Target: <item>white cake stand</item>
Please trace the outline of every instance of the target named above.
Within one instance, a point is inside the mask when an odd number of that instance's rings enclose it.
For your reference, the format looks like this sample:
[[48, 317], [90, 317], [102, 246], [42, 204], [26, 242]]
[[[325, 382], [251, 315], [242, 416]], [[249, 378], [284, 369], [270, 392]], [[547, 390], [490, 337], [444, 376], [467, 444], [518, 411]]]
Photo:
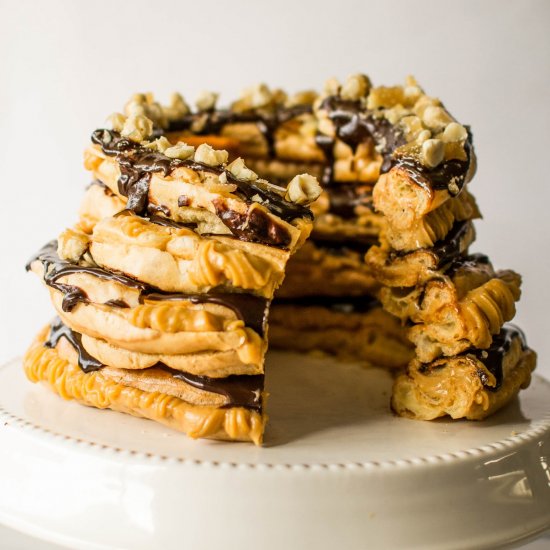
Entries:
[[263, 549], [410, 549], [490, 548], [516, 544], [550, 527], [550, 383], [537, 376], [518, 400], [486, 422], [417, 422], [394, 417], [387, 408], [392, 378], [385, 372], [324, 359], [286, 353], [270, 353], [268, 364], [269, 413], [271, 420], [263, 449], [247, 444], [194, 441], [154, 423], [108, 411], [93, 410], [59, 398], [45, 388], [26, 382], [18, 359], [0, 368], [0, 522], [29, 534], [73, 548], [92, 549]]

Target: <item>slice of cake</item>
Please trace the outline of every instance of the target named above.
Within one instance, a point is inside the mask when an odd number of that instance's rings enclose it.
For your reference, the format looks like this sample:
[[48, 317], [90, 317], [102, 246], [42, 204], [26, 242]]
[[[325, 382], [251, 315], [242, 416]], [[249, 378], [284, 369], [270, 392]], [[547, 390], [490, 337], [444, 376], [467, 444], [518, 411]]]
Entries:
[[101, 129], [92, 134], [93, 145], [86, 151], [86, 164], [95, 179], [86, 192], [78, 224], [44, 247], [27, 266], [45, 282], [59, 317], [39, 334], [25, 358], [25, 369], [31, 381], [43, 381], [61, 395], [91, 406], [116, 410], [156, 420], [193, 436], [261, 442], [265, 423], [264, 358], [267, 347], [267, 316], [274, 291], [281, 284], [289, 257], [309, 235], [313, 216], [307, 207], [321, 192], [314, 177], [297, 174], [285, 189], [261, 179], [238, 158], [229, 163], [227, 152], [202, 143], [196, 148], [182, 142], [171, 143], [147, 116], [139, 114], [128, 117], [115, 116], [113, 130]]

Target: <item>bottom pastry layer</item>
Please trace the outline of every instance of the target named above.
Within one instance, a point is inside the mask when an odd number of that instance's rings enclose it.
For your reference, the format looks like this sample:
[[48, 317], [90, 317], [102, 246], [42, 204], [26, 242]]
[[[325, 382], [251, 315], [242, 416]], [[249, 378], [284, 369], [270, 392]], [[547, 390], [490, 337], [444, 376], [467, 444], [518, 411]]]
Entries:
[[532, 372], [536, 365], [536, 353], [527, 346], [522, 332], [512, 325], [505, 325], [487, 350], [473, 349], [453, 357], [443, 357], [430, 363], [422, 363], [416, 359], [409, 364], [407, 371], [395, 380], [392, 395], [392, 409], [401, 416], [421, 420], [429, 420], [448, 415], [453, 419], [464, 418], [471, 420], [480, 420], [486, 418], [511, 401], [520, 391], [529, 385]]
[[224, 440], [251, 441], [261, 445], [266, 417], [257, 411], [242, 407], [233, 407], [225, 408], [190, 404], [176, 397], [158, 392], [148, 392], [137, 388], [124, 385], [103, 375], [101, 370], [85, 373], [78, 366], [61, 357], [56, 348], [45, 347], [49, 332], [49, 325], [39, 333], [24, 357], [23, 365], [27, 377], [33, 382], [43, 382], [64, 399], [73, 399], [83, 404], [102, 409], [109, 409], [153, 420], [185, 433], [191, 438], [207, 438]]

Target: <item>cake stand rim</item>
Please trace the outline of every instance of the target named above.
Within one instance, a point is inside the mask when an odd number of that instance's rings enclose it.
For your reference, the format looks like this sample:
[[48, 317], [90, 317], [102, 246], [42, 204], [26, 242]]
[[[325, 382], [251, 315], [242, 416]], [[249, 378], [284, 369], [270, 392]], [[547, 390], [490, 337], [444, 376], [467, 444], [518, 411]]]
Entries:
[[[72, 448], [79, 447], [98, 453], [111, 453], [128, 459], [141, 461], [154, 460], [174, 464], [195, 466], [199, 465], [217, 468], [239, 468], [267, 470], [312, 471], [326, 470], [336, 472], [343, 470], [374, 470], [403, 469], [429, 467], [484, 457], [511, 450], [546, 434], [550, 437], [550, 408], [536, 421], [537, 425], [524, 432], [501, 439], [479, 447], [474, 447], [454, 452], [392, 460], [372, 461], [329, 462], [307, 463], [232, 462], [223, 460], [207, 460], [192, 458], [169, 456], [152, 452], [142, 452], [79, 438], [57, 432], [21, 417], [6, 409], [0, 400], [0, 422], [7, 422], [22, 430], [29, 432], [38, 432], [44, 437]], [[22, 361], [22, 356], [18, 356], [0, 364], [0, 372]], [[550, 381], [543, 376], [535, 374], [531, 383], [536, 382], [550, 387]]]

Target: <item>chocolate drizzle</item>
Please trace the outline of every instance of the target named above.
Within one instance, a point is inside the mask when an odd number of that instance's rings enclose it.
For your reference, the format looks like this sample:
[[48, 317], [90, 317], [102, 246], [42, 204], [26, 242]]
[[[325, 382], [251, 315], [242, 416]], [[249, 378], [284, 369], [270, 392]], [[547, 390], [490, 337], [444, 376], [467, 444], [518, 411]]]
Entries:
[[464, 242], [469, 233], [473, 228], [473, 224], [468, 220], [464, 221], [456, 222], [455, 223], [444, 240], [438, 242], [433, 246], [432, 251], [438, 259], [438, 267], [442, 266], [458, 256], [464, 251]]
[[249, 206], [246, 213], [242, 214], [228, 208], [225, 202], [219, 199], [215, 199], [213, 203], [216, 213], [223, 223], [229, 228], [233, 235], [244, 241], [261, 243], [280, 248], [288, 248], [291, 243], [292, 238], [288, 230], [271, 218], [261, 209], [253, 207], [253, 204]]
[[[267, 320], [267, 310], [269, 302], [266, 298], [244, 293], [232, 293], [212, 292], [200, 294], [177, 294], [165, 293], [156, 288], [123, 275], [97, 267], [83, 266], [60, 259], [57, 253], [57, 246], [56, 241], [51, 241], [40, 250], [28, 263], [26, 267], [28, 271], [34, 261], [40, 261], [44, 268], [44, 282], [49, 286], [63, 293], [62, 310], [69, 312], [80, 302], [88, 303], [88, 297], [84, 291], [78, 287], [57, 282], [59, 278], [75, 273], [84, 273], [99, 277], [104, 280], [110, 280], [140, 291], [140, 303], [145, 299], [154, 300], [186, 300], [195, 304], [204, 303], [212, 303], [226, 307], [234, 312], [238, 318], [260, 335], [264, 336]], [[130, 307], [123, 300], [110, 300], [104, 304], [114, 307]]]
[[526, 339], [523, 331], [514, 325], [510, 324], [506, 324], [502, 328], [499, 334], [493, 337], [493, 341], [490, 347], [486, 350], [474, 349], [467, 351], [466, 354], [475, 356], [496, 379], [496, 386], [488, 386], [489, 381], [485, 373], [481, 369], [479, 373], [482, 382], [490, 391], [496, 391], [501, 387], [503, 380], [503, 364], [504, 358], [510, 349], [514, 339], [519, 338], [523, 350], [527, 349]]
[[429, 192], [432, 190], [446, 190], [453, 196], [458, 195], [464, 185], [469, 166], [469, 145], [467, 141], [464, 146], [468, 156], [468, 160], [450, 159], [433, 168], [428, 168], [412, 157], [398, 155], [392, 160], [391, 167], [405, 170], [413, 181], [420, 187]]
[[159, 363], [155, 367], [194, 387], [205, 391], [219, 394], [224, 396], [228, 399], [229, 403], [221, 408], [236, 407], [242, 407], [254, 410], [260, 411], [262, 404], [262, 394], [264, 383], [264, 375], [230, 375], [224, 378], [213, 378], [205, 376], [200, 376], [173, 369], [163, 364]]
[[50, 348], [54, 348], [61, 338], [65, 338], [74, 348], [78, 355], [78, 364], [82, 371], [86, 373], [96, 371], [104, 367], [104, 364], [99, 361], [87, 352], [82, 344], [81, 335], [75, 332], [63, 323], [58, 316], [51, 322], [49, 336], [44, 345]]
[[49, 286], [63, 293], [62, 310], [69, 313], [79, 302], [88, 302], [88, 297], [84, 290], [79, 287], [58, 282], [61, 277], [75, 273], [80, 273], [89, 274], [105, 280], [110, 280], [141, 291], [146, 289], [147, 285], [124, 275], [106, 270], [102, 268], [76, 264], [65, 260], [60, 259], [57, 253], [57, 241], [51, 241], [44, 246], [37, 254], [30, 259], [26, 266], [27, 271], [29, 271], [33, 262], [38, 260], [42, 263], [44, 270], [44, 282]]
[[446, 275], [452, 278], [459, 270], [477, 270], [481, 266], [491, 266], [490, 258], [486, 255], [481, 253], [476, 253], [469, 255], [456, 257], [446, 269], [445, 274]]
[[220, 175], [225, 172], [227, 181], [237, 187], [235, 194], [250, 204], [253, 198], [259, 197], [266, 208], [271, 212], [287, 222], [297, 218], [303, 218], [312, 219], [311, 211], [307, 207], [286, 201], [284, 197], [272, 190], [266, 182], [259, 180], [254, 182], [241, 180], [236, 178], [222, 166], [212, 166], [190, 160], [172, 159], [160, 153], [146, 148], [121, 136], [117, 132], [99, 129], [92, 133], [92, 142], [100, 146], [102, 150], [106, 155], [115, 157], [120, 167], [121, 175], [118, 182], [118, 188], [120, 193], [128, 198], [127, 209], [143, 215], [147, 210], [149, 185], [152, 173], [159, 172], [166, 176], [179, 167], [186, 167], [196, 171], [208, 172]]
[[472, 136], [470, 132], [464, 146], [467, 160], [453, 159], [446, 161], [434, 168], [429, 168], [423, 165], [415, 158], [406, 154], [396, 154], [396, 150], [407, 143], [402, 131], [383, 116], [381, 111], [370, 111], [365, 109], [359, 101], [349, 101], [333, 95], [324, 99], [319, 108], [326, 111], [335, 128], [335, 138], [322, 134], [316, 135], [316, 143], [322, 150], [328, 162], [322, 178], [322, 185], [326, 187], [333, 185], [334, 156], [333, 151], [336, 137], [354, 149], [361, 143], [370, 139], [374, 142], [375, 148], [382, 156], [381, 174], [385, 173], [394, 167], [406, 170], [415, 183], [426, 190], [448, 190], [451, 195], [456, 196], [464, 185], [470, 164]]
[[465, 247], [464, 241], [473, 227], [473, 225], [470, 220], [456, 222], [447, 235], [443, 240], [436, 242], [432, 248], [426, 248], [410, 251], [392, 250], [387, 258], [391, 263], [395, 258], [404, 257], [420, 252], [428, 252], [434, 255], [437, 259], [437, 267], [443, 266], [461, 255]]
[[[149, 368], [159, 369], [188, 384], [199, 389], [225, 396], [230, 402], [222, 408], [235, 407], [242, 407], [260, 411], [262, 404], [262, 395], [264, 380], [264, 375], [233, 375], [223, 378], [214, 378], [195, 375], [173, 369], [160, 362]], [[85, 374], [102, 369], [105, 365], [88, 353], [82, 343], [81, 335], [69, 328], [57, 316], [51, 324], [49, 337], [43, 345], [50, 348], [54, 348], [61, 338], [65, 338], [73, 347], [78, 355], [78, 365]]]
[[[400, 129], [391, 123], [378, 112], [365, 110], [360, 102], [344, 100], [340, 97], [333, 95], [325, 98], [321, 104], [320, 109], [326, 110], [329, 118], [334, 123], [336, 137], [354, 149], [360, 144], [370, 139], [374, 142], [376, 150], [382, 155], [381, 173], [388, 171], [391, 166], [393, 152], [399, 147], [407, 143]], [[330, 186], [333, 182], [333, 171], [334, 159], [333, 150], [335, 139], [319, 133], [316, 138], [317, 145], [322, 149], [328, 162], [322, 180], [323, 186]]]
[[[495, 386], [489, 385], [489, 379], [485, 371], [480, 368], [477, 373], [485, 387], [490, 391], [497, 391], [502, 385], [504, 376], [503, 367], [504, 358], [509, 351], [514, 340], [519, 339], [522, 349], [526, 351], [527, 345], [525, 336], [521, 328], [509, 323], [502, 327], [500, 333], [494, 336], [491, 346], [486, 349], [471, 348], [456, 357], [465, 357], [472, 356], [483, 364], [488, 371], [495, 377]], [[438, 359], [431, 363], [424, 363], [420, 365], [419, 372], [428, 374], [431, 369], [444, 368], [446, 359]]]

